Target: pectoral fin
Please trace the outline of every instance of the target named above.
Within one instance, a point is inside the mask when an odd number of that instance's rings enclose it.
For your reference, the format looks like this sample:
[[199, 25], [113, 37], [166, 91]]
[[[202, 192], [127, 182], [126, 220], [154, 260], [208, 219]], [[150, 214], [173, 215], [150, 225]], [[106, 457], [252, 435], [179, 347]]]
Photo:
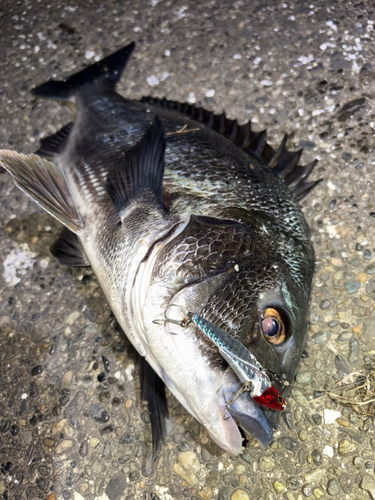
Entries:
[[74, 202], [65, 178], [63, 174], [54, 163], [34, 154], [28, 155], [21, 154], [8, 150], [0, 150], [0, 165], [6, 169], [13, 177], [16, 185], [53, 216], [72, 231], [78, 234], [83, 228], [83, 224]]

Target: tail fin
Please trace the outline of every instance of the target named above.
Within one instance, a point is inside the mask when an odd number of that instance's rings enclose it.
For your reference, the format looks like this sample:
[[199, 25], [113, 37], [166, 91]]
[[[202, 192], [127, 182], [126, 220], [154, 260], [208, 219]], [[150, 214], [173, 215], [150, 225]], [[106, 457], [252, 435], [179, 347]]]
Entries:
[[72, 101], [81, 88], [86, 85], [102, 83], [110, 89], [114, 89], [117, 81], [118, 81], [124, 69], [135, 46], [134, 41], [128, 45], [77, 73], [61, 81], [49, 81], [33, 89], [32, 94], [46, 98], [67, 101]]

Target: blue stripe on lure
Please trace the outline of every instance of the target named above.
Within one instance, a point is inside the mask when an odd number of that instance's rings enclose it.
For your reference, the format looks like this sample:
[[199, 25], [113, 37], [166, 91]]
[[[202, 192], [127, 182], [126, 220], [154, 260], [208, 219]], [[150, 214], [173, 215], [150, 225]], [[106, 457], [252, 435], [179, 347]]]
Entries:
[[236, 394], [228, 404], [229, 405], [244, 391], [249, 391], [252, 398], [260, 405], [276, 410], [281, 411], [285, 409], [286, 404], [266, 373], [264, 372], [262, 367], [255, 357], [244, 345], [227, 333], [207, 320], [196, 314], [189, 313], [187, 318], [181, 322], [180, 326], [186, 326], [191, 320], [199, 329], [208, 338], [217, 346], [222, 357], [226, 360], [243, 384], [242, 388]]

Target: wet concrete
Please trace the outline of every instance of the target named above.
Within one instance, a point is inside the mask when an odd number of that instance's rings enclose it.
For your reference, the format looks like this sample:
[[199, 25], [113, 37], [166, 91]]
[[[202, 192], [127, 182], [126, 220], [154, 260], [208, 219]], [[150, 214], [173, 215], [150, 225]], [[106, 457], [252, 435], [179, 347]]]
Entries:
[[[133, 378], [134, 354], [110, 320], [110, 311], [91, 270], [72, 270], [61, 267], [47, 251], [59, 232], [59, 225], [17, 189], [7, 174], [0, 174], [1, 205], [0, 350], [0, 494], [5, 499], [131, 499], [156, 495], [162, 499], [289, 499], [332, 497], [352, 499], [375, 499], [374, 456], [375, 442], [374, 409], [370, 403], [358, 406], [329, 398], [326, 392], [345, 376], [345, 383], [364, 375], [371, 390], [374, 356], [375, 251], [373, 174], [374, 106], [374, 11], [370, 2], [242, 2], [126, 1], [49, 3], [44, 1], [2, 2], [0, 21], [2, 55], [0, 63], [0, 146], [28, 153], [36, 150], [40, 138], [53, 132], [72, 119], [71, 111], [53, 102], [35, 101], [28, 89], [52, 77], [62, 77], [135, 39], [136, 50], [118, 89], [125, 96], [137, 99], [145, 94], [198, 104], [244, 122], [252, 118], [254, 130], [268, 129], [269, 142], [276, 147], [285, 132], [290, 133], [289, 148], [304, 148], [303, 163], [319, 158], [315, 176], [325, 180], [302, 202], [315, 245], [317, 264], [311, 311], [310, 338], [285, 418], [281, 422], [270, 448], [264, 451], [250, 443], [242, 455], [232, 460], [213, 444], [206, 433], [169, 394], [168, 401], [174, 423], [154, 478], [144, 478], [140, 470], [150, 439], [149, 417], [140, 404], [137, 378]], [[177, 464], [192, 463], [197, 482], [179, 477]], [[372, 399], [371, 392], [362, 396], [357, 392], [340, 394], [355, 401]]]

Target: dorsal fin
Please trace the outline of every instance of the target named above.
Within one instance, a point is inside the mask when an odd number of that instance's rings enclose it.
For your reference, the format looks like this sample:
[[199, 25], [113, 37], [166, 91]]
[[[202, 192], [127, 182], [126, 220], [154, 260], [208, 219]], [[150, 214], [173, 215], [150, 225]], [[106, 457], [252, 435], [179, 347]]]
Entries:
[[156, 116], [153, 123], [146, 132], [144, 136], [139, 143], [126, 153], [123, 165], [119, 168], [114, 168], [109, 175], [107, 181], [107, 191], [111, 198], [120, 216], [132, 198], [134, 198], [141, 192], [147, 190], [155, 196], [161, 207], [163, 207], [163, 200], [162, 193], [164, 170], [165, 166], [164, 159], [165, 145], [164, 128], [159, 118]]
[[74, 123], [70, 122], [63, 127], [56, 133], [41, 139], [39, 148], [35, 154], [51, 160], [60, 154], [68, 140], [69, 135], [73, 127]]
[[74, 100], [74, 96], [78, 93], [80, 88], [89, 84], [93, 85], [100, 84], [106, 85], [110, 90], [114, 88], [122, 73], [135, 46], [133, 42], [97, 62], [61, 81], [57, 81], [51, 80], [33, 89], [32, 92], [35, 95], [47, 98], [68, 101]]
[[286, 150], [287, 135], [285, 135], [279, 147], [275, 151], [267, 142], [267, 131], [255, 132], [251, 130], [251, 122], [239, 126], [237, 120], [229, 120], [224, 113], [218, 115], [199, 107], [186, 103], [181, 104], [175, 101], [170, 101], [164, 98], [160, 99], [152, 97], [142, 97], [141, 102], [179, 112], [194, 120], [204, 124], [229, 139], [241, 149], [257, 156], [264, 160], [274, 171], [290, 188], [297, 199], [300, 199], [310, 191], [321, 179], [312, 184], [304, 182], [311, 173], [317, 162], [313, 162], [306, 166], [298, 165], [303, 150], [293, 152]]

